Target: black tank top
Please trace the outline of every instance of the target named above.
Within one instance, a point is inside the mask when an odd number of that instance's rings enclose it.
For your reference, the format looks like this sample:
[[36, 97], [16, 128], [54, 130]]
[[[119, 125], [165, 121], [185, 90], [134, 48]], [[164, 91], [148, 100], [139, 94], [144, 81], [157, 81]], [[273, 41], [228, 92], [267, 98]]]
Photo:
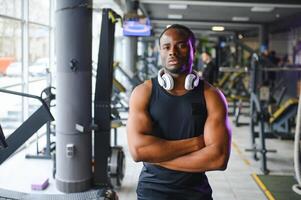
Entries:
[[[149, 105], [149, 111], [153, 124], [153, 129], [152, 133], [154, 136], [170, 140], [176, 140], [194, 137], [197, 136], [202, 135], [204, 131], [204, 126], [207, 116], [206, 105], [204, 95], [204, 81], [201, 80], [198, 86], [194, 89], [181, 96], [175, 96], [169, 93], [159, 85], [157, 78], [152, 78], [152, 92]], [[167, 169], [159, 166], [144, 162], [144, 166], [140, 175], [138, 188], [147, 185], [147, 187], [153, 187], [152, 189], [163, 191], [161, 192], [174, 190], [174, 192], [181, 191], [186, 188], [191, 194], [196, 194], [199, 198], [200, 196], [207, 197], [211, 197], [212, 191], [210, 187], [205, 173], [193, 173], [183, 172]]]
[[193, 90], [189, 91], [185, 94], [180, 96], [175, 96], [169, 93], [163, 88], [159, 85], [157, 79], [153, 77], [152, 82], [152, 92], [149, 107], [149, 111], [151, 118], [153, 122], [153, 133], [158, 137], [170, 140], [176, 140], [189, 138], [197, 136], [202, 135], [204, 131], [204, 126], [207, 116], [207, 112], [205, 100], [204, 95], [204, 82], [200, 81], [199, 85]]

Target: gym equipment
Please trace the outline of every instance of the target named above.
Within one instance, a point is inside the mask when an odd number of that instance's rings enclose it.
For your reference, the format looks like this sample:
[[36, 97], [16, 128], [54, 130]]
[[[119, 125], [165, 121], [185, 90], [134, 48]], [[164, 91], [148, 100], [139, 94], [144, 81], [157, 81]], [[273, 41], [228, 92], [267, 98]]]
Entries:
[[113, 186], [118, 188], [121, 187], [125, 172], [125, 155], [122, 146], [118, 146], [117, 137], [117, 128], [124, 126], [120, 119], [116, 119], [118, 120], [112, 120], [111, 123], [111, 127], [114, 131], [114, 144], [111, 148], [111, 152], [108, 163], [109, 174], [111, 182], [111, 183]]
[[42, 190], [46, 189], [49, 185], [49, 179], [47, 178], [42, 178], [39, 180], [35, 180], [35, 182], [31, 184], [31, 189], [34, 190]]
[[[159, 85], [165, 89], [166, 90], [172, 90], [174, 86], [174, 82], [172, 77], [170, 74], [166, 73], [164, 73], [164, 69], [160, 69], [157, 76], [158, 81]], [[184, 86], [186, 90], [191, 90], [196, 87], [198, 86], [200, 78], [197, 72], [193, 70], [192, 73], [186, 75]]]
[[[144, 51], [148, 51], [149, 52], [144, 52], [143, 55], [138, 56], [137, 73], [140, 80], [146, 80], [153, 76], [157, 74], [160, 69], [157, 64], [158, 62], [158, 57], [153, 51], [151, 47], [152, 45], [156, 45], [155, 44], [147, 43], [151, 41], [145, 41], [141, 40], [142, 46], [144, 47]], [[152, 43], [155, 43], [155, 41], [152, 41]], [[147, 47], [148, 45], [148, 49]]]
[[113, 78], [113, 94], [111, 99], [113, 106], [113, 108], [111, 108], [116, 110], [116, 112], [122, 112], [120, 111], [127, 112], [128, 110], [128, 104], [127, 100], [120, 95], [123, 95], [121, 94], [126, 92], [126, 88], [115, 78]]
[[269, 119], [269, 124], [271, 125], [271, 129], [274, 131], [282, 133], [289, 133], [291, 132], [291, 128], [290, 119], [294, 118], [296, 116], [297, 112], [298, 100], [296, 99], [290, 98], [292, 99], [289, 99], [278, 109], [273, 113], [271, 115]]
[[[272, 137], [287, 137], [291, 136], [290, 131], [290, 127], [292, 121], [296, 115], [297, 111], [298, 101], [294, 99], [289, 99], [274, 112], [272, 113], [268, 112], [267, 103], [269, 102], [270, 96], [268, 88], [262, 87], [257, 87], [260, 83], [260, 79], [262, 76], [262, 71], [266, 70], [271, 71], [271, 69], [259, 68], [259, 59], [257, 55], [253, 53], [250, 71], [251, 80], [250, 83], [251, 92], [250, 105], [250, 110], [251, 114], [250, 119], [250, 128], [251, 142], [252, 148], [246, 151], [253, 151], [253, 156], [255, 160], [258, 160], [257, 153], [261, 153], [261, 169], [264, 174], [268, 174], [266, 154], [269, 152], [276, 152], [276, 150], [267, 150], [265, 143], [265, 138]], [[286, 69], [286, 71], [298, 71], [301, 69], [295, 68], [290, 68], [290, 70]], [[259, 137], [259, 147], [257, 146], [255, 138]], [[258, 124], [258, 132], [255, 132], [255, 128]], [[274, 67], [273, 71], [277, 71], [279, 69]], [[284, 94], [280, 94], [280, 98], [281, 96]]]
[[225, 73], [222, 79], [218, 82], [218, 86], [217, 87], [221, 88], [221, 89], [227, 98], [227, 99], [229, 103], [229, 108], [233, 108], [229, 111], [229, 115], [234, 115], [235, 117], [234, 122], [235, 126], [248, 125], [248, 123], [242, 123], [238, 120], [242, 114], [249, 115], [248, 111], [243, 112], [244, 107], [245, 108], [249, 108], [249, 102], [250, 96], [248, 88], [248, 81], [249, 77], [248, 70], [247, 68], [236, 68], [222, 67], [218, 70]]
[[[110, 147], [112, 119], [111, 118], [111, 97], [113, 81], [113, 64], [114, 42], [115, 23], [117, 22], [117, 18], [121, 18], [116, 13], [109, 9], [104, 9], [102, 15], [102, 23], [100, 40], [96, 81], [94, 107], [94, 123], [96, 127], [94, 134], [94, 184], [104, 186], [120, 186], [124, 173], [124, 154], [121, 147]], [[111, 163], [107, 163], [109, 159]]]
[[117, 71], [124, 75], [131, 84], [134, 87], [142, 83], [142, 80], [136, 75], [131, 76], [120, 66], [118, 62], [115, 62], [113, 67], [114, 67], [115, 70], [119, 70]]
[[301, 125], [301, 88], [300, 86], [299, 101], [298, 110], [297, 115], [295, 132], [294, 143], [294, 165], [295, 175], [297, 182], [298, 183], [292, 186], [293, 191], [300, 195], [301, 195], [301, 183], [300, 158], [300, 143]]
[[35, 194], [25, 193], [9, 190], [4, 189], [0, 189], [0, 199], [11, 200], [21, 199], [24, 200], [54, 200], [52, 199], [59, 200], [77, 200], [81, 199], [86, 200], [90, 199], [91, 200], [118, 200], [118, 195], [112, 190], [108, 188], [104, 188], [100, 189], [95, 189], [90, 191], [78, 193], [68, 194]]
[[7, 145], [8, 147], [0, 151], [0, 164], [2, 163], [14, 152], [23, 144], [37, 131], [46, 123], [50, 121], [53, 121], [54, 119], [50, 112], [49, 108], [46, 103], [41, 97], [24, 93], [17, 92], [8, 90], [0, 89], [0, 92], [8, 94], [16, 95], [35, 99], [40, 101], [42, 105], [37, 111], [36, 111], [22, 124], [6, 139]]
[[114, 145], [111, 149], [111, 155], [109, 158], [109, 165], [108, 163], [109, 169], [109, 173], [111, 181], [111, 184], [116, 187], [121, 187], [123, 178], [124, 178], [125, 172], [125, 155], [123, 149], [123, 147]]
[[6, 148], [8, 146], [5, 140], [5, 137], [3, 132], [2, 129], [1, 124], [0, 126], [0, 150], [2, 148]]
[[[54, 133], [51, 129], [51, 122], [47, 122], [46, 125], [46, 145], [42, 151], [39, 150], [39, 142], [37, 137], [36, 142], [36, 155], [32, 155], [28, 154], [27, 153], [26, 158], [37, 159], [52, 159], [51, 151], [53, 151], [55, 147], [55, 143], [53, 142], [51, 142], [51, 134], [55, 134]], [[42, 91], [40, 97], [44, 100], [48, 107], [53, 107], [56, 105], [51, 103], [55, 100], [55, 95], [54, 93], [55, 87], [47, 87], [43, 90]]]

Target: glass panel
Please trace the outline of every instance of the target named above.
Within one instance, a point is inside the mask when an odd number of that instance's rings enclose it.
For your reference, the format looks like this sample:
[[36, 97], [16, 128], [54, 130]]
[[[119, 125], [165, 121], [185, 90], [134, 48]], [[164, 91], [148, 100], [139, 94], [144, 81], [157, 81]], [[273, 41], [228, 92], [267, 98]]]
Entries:
[[21, 0], [0, 0], [0, 14], [4, 15], [13, 16], [11, 17], [21, 18]]
[[49, 28], [32, 24], [30, 24], [29, 27], [29, 79], [30, 81], [35, 80], [38, 78], [46, 78], [47, 73], [49, 70], [49, 35], [50, 33]]
[[[33, 24], [29, 24], [29, 81], [29, 93], [35, 95], [40, 96], [43, 90], [49, 85], [47, 81], [47, 77], [49, 76], [49, 35], [50, 33], [49, 28]], [[32, 114], [37, 108], [41, 106], [40, 102], [35, 100], [29, 100], [29, 114]]]
[[[21, 85], [22, 79], [21, 74], [22, 70], [21, 55], [21, 23], [17, 21], [6, 19], [0, 18], [0, 88], [19, 92], [22, 90]], [[22, 116], [22, 98], [11, 94], [0, 93], [0, 104], [5, 106], [0, 106], [0, 122], [6, 137], [10, 134], [21, 124]]]
[[[41, 96], [42, 91], [46, 88], [48, 84], [47, 80], [49, 69], [49, 36], [50, 32], [48, 27], [41, 26], [33, 24], [29, 24], [29, 65], [28, 70], [29, 68], [29, 93], [34, 95]], [[28, 107], [29, 115], [31, 115], [41, 106], [40, 102], [34, 99], [28, 99]], [[45, 126], [39, 130], [38, 133], [45, 133]]]
[[2, 76], [0, 79], [0, 87], [4, 87], [12, 84], [21, 83], [21, 73], [22, 69], [21, 58], [21, 23], [17, 21], [6, 19], [0, 18], [0, 73]]
[[49, 17], [50, 15], [49, 10], [50, 4], [49, 0], [29, 0], [29, 21], [36, 22], [49, 25]]

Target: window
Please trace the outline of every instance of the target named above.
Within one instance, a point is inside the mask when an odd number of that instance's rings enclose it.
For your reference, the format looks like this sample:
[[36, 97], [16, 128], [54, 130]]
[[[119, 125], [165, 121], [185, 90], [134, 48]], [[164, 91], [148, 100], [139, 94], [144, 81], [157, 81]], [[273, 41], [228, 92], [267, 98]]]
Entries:
[[29, 21], [38, 23], [45, 24], [49, 25], [50, 9], [49, 10], [50, 5], [50, 1], [48, 0], [29, 0]]
[[5, 15], [17, 18], [21, 18], [21, 6], [23, 0], [0, 0], [0, 13], [1, 15]]

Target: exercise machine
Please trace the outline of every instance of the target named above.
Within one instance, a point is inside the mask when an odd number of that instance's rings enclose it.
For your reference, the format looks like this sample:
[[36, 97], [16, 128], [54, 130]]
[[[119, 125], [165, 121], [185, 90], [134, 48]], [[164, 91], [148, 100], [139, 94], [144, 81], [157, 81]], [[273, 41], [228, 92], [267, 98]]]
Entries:
[[230, 104], [229, 103], [229, 108], [231, 107], [232, 108], [230, 112], [229, 111], [229, 115], [234, 115], [234, 122], [235, 126], [248, 125], [248, 123], [243, 123], [239, 121], [240, 117], [242, 114], [247, 115], [249, 115], [249, 106], [250, 94], [248, 89], [249, 76], [249, 72], [248, 68], [237, 68], [221, 67], [220, 66], [219, 71], [224, 73], [224, 75], [220, 81], [219, 80], [218, 85], [217, 87], [221, 88], [221, 89], [227, 98], [227, 100]]
[[89, 199], [98, 200], [118, 200], [118, 198], [116, 192], [110, 189], [106, 189], [102, 188], [103, 189], [99, 189], [85, 192], [70, 194], [32, 194], [20, 192], [9, 190], [4, 189], [0, 189], [0, 199], [11, 200], [23, 199], [26, 200], [47, 200], [51, 199], [60, 200], [77, 200], [81, 199], [85, 200]]
[[103, 11], [101, 32], [99, 49], [95, 91], [94, 106], [94, 124], [95, 128], [94, 133], [94, 184], [104, 186], [120, 187], [124, 176], [125, 166], [125, 157], [121, 146], [111, 146], [110, 142], [111, 140], [111, 131], [113, 123], [111, 119], [111, 112], [112, 114], [111, 104], [113, 81], [113, 65], [114, 43], [115, 24], [120, 17], [116, 13], [109, 9], [104, 9]]
[[[294, 98], [289, 99], [274, 112], [270, 113], [268, 107], [270, 97], [269, 88], [263, 86], [259, 87], [261, 85], [260, 80], [263, 71], [279, 71], [283, 70], [290, 71], [298, 71], [298, 68], [284, 69], [286, 68], [269, 68], [259, 67], [259, 58], [255, 53], [252, 58], [250, 73], [251, 78], [250, 85], [251, 90], [250, 107], [250, 130], [251, 142], [252, 148], [246, 150], [253, 152], [253, 156], [255, 160], [259, 160], [257, 153], [261, 155], [260, 159], [261, 161], [261, 169], [264, 174], [268, 174], [269, 172], [267, 165], [267, 159], [266, 154], [271, 152], [275, 153], [277, 150], [267, 150], [265, 140], [267, 138], [283, 137], [282, 138], [292, 137], [292, 134], [290, 133], [291, 127], [296, 115], [297, 111], [298, 101]], [[260, 144], [256, 143], [256, 138], [259, 138], [259, 143]]]
[[0, 151], [0, 164], [2, 163], [12, 154], [22, 145], [35, 133], [46, 123], [55, 120], [50, 112], [49, 108], [46, 103], [41, 97], [25, 93], [17, 92], [8, 90], [0, 89], [0, 92], [8, 94], [20, 96], [35, 99], [39, 101], [42, 105], [25, 121], [6, 139], [7, 144], [7, 148], [4, 149]]
[[[34, 155], [28, 154], [27, 153], [26, 158], [35, 159], [52, 159], [52, 157], [51, 152], [54, 151], [55, 147], [55, 142], [51, 142], [51, 135], [53, 135], [55, 134], [53, 129], [51, 127], [51, 123], [49, 120], [46, 124], [46, 145], [41, 152], [41, 150], [39, 150], [39, 139], [37, 135], [36, 144], [36, 154]], [[56, 105], [52, 103], [55, 99], [55, 92], [54, 94], [55, 87], [53, 87], [49, 86], [42, 90], [40, 96], [44, 101], [49, 108], [50, 110], [50, 107], [54, 107]]]
[[1, 125], [0, 126], [0, 148], [6, 148], [8, 146], [5, 140], [5, 138]]

